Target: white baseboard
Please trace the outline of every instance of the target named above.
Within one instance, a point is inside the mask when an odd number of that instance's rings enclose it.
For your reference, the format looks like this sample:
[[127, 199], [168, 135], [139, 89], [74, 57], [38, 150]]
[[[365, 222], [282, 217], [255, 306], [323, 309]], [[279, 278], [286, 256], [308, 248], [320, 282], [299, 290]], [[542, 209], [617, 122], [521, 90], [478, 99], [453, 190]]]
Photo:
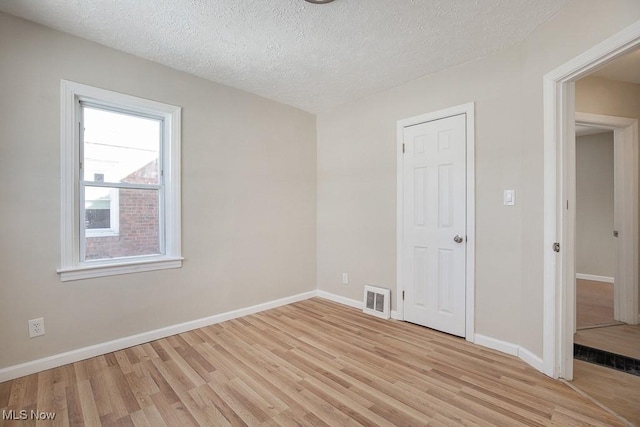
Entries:
[[328, 292], [320, 290], [317, 290], [316, 296], [336, 302], [345, 305], [362, 310], [363, 306], [363, 302], [358, 300], [352, 299]]
[[514, 356], [518, 356], [519, 346], [514, 344], [503, 341], [490, 337], [479, 334], [475, 334], [474, 343], [479, 345], [499, 351]]
[[[363, 308], [363, 301], [356, 300], [354, 299], [343, 297], [339, 295], [331, 293], [326, 291], [318, 290], [317, 292], [317, 296], [326, 299], [345, 305], [362, 310]], [[390, 315], [391, 319], [399, 320], [398, 312], [395, 310], [391, 310]]]
[[576, 279], [595, 281], [609, 283], [613, 284], [614, 282], [614, 277], [603, 276], [595, 275], [590, 274], [576, 273]]
[[540, 372], [544, 372], [544, 364], [542, 359], [523, 347], [519, 346], [518, 351], [518, 357]]
[[[475, 334], [470, 342], [489, 348], [511, 355], [516, 356], [537, 370], [543, 373], [543, 360], [526, 349], [518, 345], [479, 334]], [[348, 306], [360, 309], [363, 307], [363, 302], [324, 291], [318, 290], [317, 296], [323, 298]], [[392, 309], [391, 314], [391, 319], [398, 319], [398, 312]]]
[[[83, 360], [177, 334], [263, 311], [315, 297], [319, 297], [361, 310], [364, 302], [319, 290], [315, 290], [264, 303], [162, 328], [70, 351], [28, 362], [0, 369], [0, 383], [38, 372]], [[518, 357], [539, 371], [543, 372], [543, 361], [532, 353], [517, 345], [479, 334], [475, 334], [473, 343]], [[391, 316], [396, 320], [398, 315], [397, 311], [392, 311]]]
[[[362, 310], [363, 306], [363, 302], [354, 299], [343, 297], [339, 295], [324, 291], [318, 289], [317, 296], [326, 299], [345, 305]], [[399, 320], [399, 316], [397, 310], [391, 310], [390, 315], [391, 319]]]
[[311, 298], [319, 294], [315, 290], [260, 304], [166, 327], [90, 346], [16, 365], [0, 369], [0, 383], [34, 373], [123, 349], [173, 335], [259, 312]]
[[515, 356], [522, 360], [540, 372], [544, 373], [544, 364], [542, 359], [526, 349], [518, 345], [507, 342], [490, 337], [478, 334], [476, 333], [474, 343], [476, 344], [502, 352], [511, 355]]

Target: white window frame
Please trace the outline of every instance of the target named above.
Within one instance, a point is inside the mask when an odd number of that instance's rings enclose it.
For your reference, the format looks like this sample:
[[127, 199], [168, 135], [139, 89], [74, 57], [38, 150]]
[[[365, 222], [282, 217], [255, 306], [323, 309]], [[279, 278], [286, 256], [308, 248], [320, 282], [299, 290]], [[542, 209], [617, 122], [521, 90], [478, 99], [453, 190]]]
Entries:
[[[180, 184], [181, 108], [174, 106], [61, 79], [61, 221], [60, 228], [61, 250], [61, 264], [58, 270], [61, 281], [67, 281], [161, 269], [178, 268], [182, 266], [181, 245], [181, 188]], [[80, 100], [111, 108], [120, 109], [163, 118], [164, 134], [161, 160], [164, 183], [160, 223], [164, 225], [164, 253], [158, 255], [140, 256], [85, 261], [81, 259], [81, 210], [80, 203], [84, 202], [79, 192], [80, 160]]]

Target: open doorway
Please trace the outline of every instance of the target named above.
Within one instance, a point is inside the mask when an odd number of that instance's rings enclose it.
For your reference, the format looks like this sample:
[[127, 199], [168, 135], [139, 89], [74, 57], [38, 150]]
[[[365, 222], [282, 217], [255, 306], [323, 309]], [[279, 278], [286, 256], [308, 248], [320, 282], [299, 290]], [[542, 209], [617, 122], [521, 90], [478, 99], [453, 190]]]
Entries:
[[573, 338], [573, 385], [633, 423], [640, 424], [640, 411], [636, 403], [639, 398], [640, 376], [640, 331], [637, 304], [628, 304], [638, 299], [636, 250], [638, 237], [638, 186], [629, 186], [628, 181], [638, 181], [638, 144], [636, 128], [640, 110], [629, 108], [629, 104], [640, 103], [640, 50], [623, 56], [604, 67], [575, 82], [575, 166], [574, 170], [575, 194], [574, 250], [575, 258], [575, 334]]
[[[638, 226], [638, 145], [637, 126], [640, 110], [628, 107], [640, 103], [640, 49], [625, 55], [575, 82], [575, 271], [575, 319], [573, 385], [605, 405], [634, 424], [640, 424], [640, 409], [636, 406], [640, 395], [640, 326], [638, 322], [637, 260]], [[632, 180], [636, 185], [627, 185]]]
[[[635, 53], [640, 46], [640, 21], [545, 76], [545, 343], [544, 352], [545, 372], [550, 375], [572, 380], [574, 385], [628, 420], [640, 425], [640, 413], [637, 403], [640, 399], [640, 376], [581, 361], [574, 362], [574, 340], [578, 321], [577, 298], [580, 294], [579, 282], [585, 278], [594, 279], [602, 284], [612, 280], [613, 322], [622, 321], [629, 324], [588, 329], [592, 331], [628, 328], [638, 332], [638, 309], [640, 302], [638, 291], [638, 155], [638, 122], [640, 118], [640, 53]], [[626, 190], [627, 196], [617, 202], [623, 207], [618, 209], [613, 227], [609, 224], [609, 236], [602, 235], [596, 245], [605, 246], [614, 241], [615, 271], [583, 272], [579, 261], [580, 237], [578, 207], [578, 146], [576, 142], [576, 126], [584, 124], [607, 131], [613, 131], [616, 192]], [[619, 341], [634, 350], [640, 343], [640, 335], [623, 335]], [[598, 336], [591, 341], [592, 347], [610, 347], [612, 337]], [[593, 321], [604, 324], [611, 319], [609, 305], [607, 318]], [[599, 262], [610, 256], [613, 249], [609, 247], [607, 256], [600, 255]], [[589, 113], [585, 124], [580, 113]], [[617, 217], [619, 213], [627, 214], [622, 221]], [[630, 81], [628, 75], [633, 75], [638, 81]], [[585, 96], [585, 87], [593, 89]], [[615, 349], [619, 354], [629, 350]], [[612, 240], [615, 230], [619, 236]], [[601, 153], [601, 158], [612, 157]]]
[[[575, 290], [576, 311], [574, 343], [574, 355], [577, 360], [587, 361], [623, 371], [635, 369], [635, 363], [623, 363], [617, 356], [640, 360], [640, 327], [637, 323], [637, 309], [626, 302], [637, 297], [637, 282], [634, 278], [634, 269], [637, 263], [632, 257], [634, 243], [637, 239], [638, 219], [629, 207], [638, 205], [638, 193], [625, 184], [628, 175], [637, 176], [637, 161], [631, 163], [626, 159], [637, 154], [637, 139], [625, 140], [625, 130], [633, 129], [635, 119], [575, 112], [575, 173], [576, 177], [575, 264], [576, 277]], [[588, 77], [588, 81], [577, 81], [576, 86], [576, 108], [592, 109], [590, 102], [598, 103], [599, 94], [593, 90], [594, 86], [611, 89], [605, 107], [611, 112], [619, 111], [612, 107], [620, 104], [625, 99], [612, 88], [621, 83], [599, 77]], [[623, 86], [631, 92], [631, 97], [640, 96], [640, 84], [626, 82]]]
[[615, 319], [614, 308], [617, 243], [617, 231], [615, 227], [615, 188], [614, 131], [577, 122], [576, 127], [576, 328], [578, 332], [574, 341], [579, 344], [580, 331], [619, 325], [623, 323]]

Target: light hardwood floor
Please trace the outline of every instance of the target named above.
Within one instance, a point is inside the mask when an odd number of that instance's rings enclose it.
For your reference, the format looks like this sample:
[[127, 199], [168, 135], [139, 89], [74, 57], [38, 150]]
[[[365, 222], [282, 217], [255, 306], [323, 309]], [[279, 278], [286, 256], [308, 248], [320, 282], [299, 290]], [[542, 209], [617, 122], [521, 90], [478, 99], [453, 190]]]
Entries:
[[[56, 411], [55, 425], [139, 425], [143, 426], [236, 425], [267, 426], [309, 425], [322, 426], [365, 425], [467, 425], [508, 426], [581, 425], [616, 426], [624, 424], [563, 383], [546, 377], [516, 358], [471, 344], [461, 339], [403, 322], [382, 320], [322, 299], [315, 298], [163, 339], [0, 384], [0, 410]], [[29, 425], [16, 421], [8, 421], [4, 425]]]
[[623, 324], [619, 325], [590, 329], [579, 330], [574, 336], [574, 342], [579, 344], [638, 359], [640, 359], [640, 325], [632, 325]]
[[[614, 353], [636, 358], [640, 358], [640, 326], [631, 326], [613, 320], [613, 285], [606, 283], [582, 280], [578, 279], [577, 284], [577, 332], [574, 336], [574, 342], [580, 344]], [[640, 425], [640, 377], [574, 359], [574, 379], [572, 384], [580, 390], [625, 418], [636, 425]]]
[[[631, 326], [613, 320], [613, 288], [611, 284], [591, 281], [578, 280], [577, 287], [577, 324], [578, 330], [574, 337], [574, 342], [583, 345], [635, 358], [640, 360], [640, 325]], [[600, 324], [610, 324], [610, 326], [593, 327]]]
[[640, 377], [608, 368], [591, 364], [583, 361], [574, 360], [574, 376], [573, 385], [630, 422], [637, 426], [640, 426]]
[[580, 279], [576, 279], [576, 325], [577, 329], [590, 328], [603, 325], [620, 324], [614, 320], [614, 309], [613, 284], [607, 283]]

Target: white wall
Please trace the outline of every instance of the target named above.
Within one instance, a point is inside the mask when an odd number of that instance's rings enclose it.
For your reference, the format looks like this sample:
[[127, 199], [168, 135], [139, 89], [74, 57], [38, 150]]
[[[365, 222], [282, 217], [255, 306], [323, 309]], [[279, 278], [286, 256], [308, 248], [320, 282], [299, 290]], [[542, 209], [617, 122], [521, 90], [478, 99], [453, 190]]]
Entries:
[[[0, 368], [91, 345], [316, 289], [316, 132], [314, 115], [196, 77], [0, 13], [0, 183], [0, 352]], [[61, 283], [55, 271], [59, 265], [60, 157], [60, 78], [182, 106], [182, 205], [184, 266], [178, 269]], [[44, 316], [47, 335], [29, 340], [27, 320]]]
[[[580, 0], [571, 3], [520, 45], [405, 84], [318, 115], [318, 285], [320, 289], [360, 300], [363, 284], [368, 283], [396, 289], [396, 140], [396, 120], [469, 102], [476, 101], [476, 333], [522, 346], [538, 356], [542, 356], [543, 296], [543, 75], [629, 25], [640, 19], [640, 1], [603, 2], [594, 0]], [[503, 189], [516, 189], [517, 205], [509, 208], [502, 205]], [[341, 284], [341, 272], [350, 273], [350, 284], [345, 286]]]
[[615, 274], [615, 249], [616, 240], [613, 236], [614, 224], [614, 164], [613, 131], [576, 137], [576, 273], [601, 276], [614, 278]]

